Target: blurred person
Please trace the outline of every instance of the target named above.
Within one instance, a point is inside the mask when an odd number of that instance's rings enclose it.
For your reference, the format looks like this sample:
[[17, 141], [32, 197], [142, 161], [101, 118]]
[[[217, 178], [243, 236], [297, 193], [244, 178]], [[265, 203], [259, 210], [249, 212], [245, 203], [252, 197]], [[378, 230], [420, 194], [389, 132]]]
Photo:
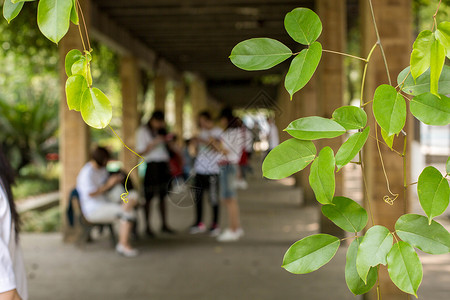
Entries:
[[155, 237], [151, 229], [150, 219], [151, 211], [151, 201], [157, 192], [159, 199], [159, 209], [162, 222], [162, 232], [169, 233], [174, 233], [168, 226], [167, 220], [165, 199], [168, 193], [168, 189], [171, 178], [169, 162], [170, 158], [169, 148], [171, 147], [168, 140], [170, 137], [167, 133], [164, 112], [157, 110], [152, 115], [147, 124], [140, 127], [137, 132], [136, 143], [136, 149], [139, 155], [144, 157], [146, 164], [146, 171], [144, 179], [144, 192], [146, 201], [144, 206], [146, 222], [146, 234], [151, 237]]
[[187, 181], [191, 174], [195, 161], [196, 156], [195, 154], [195, 150], [196, 144], [194, 140], [195, 139], [186, 139], [184, 142], [184, 146], [182, 150], [183, 164], [183, 178], [185, 182]]
[[269, 128], [267, 136], [268, 141], [268, 145], [269, 145], [267, 153], [268, 153], [277, 146], [278, 146], [279, 142], [279, 138], [278, 129], [273, 118], [272, 117], [268, 117], [267, 120]]
[[207, 190], [209, 195], [209, 199], [212, 209], [212, 221], [209, 230], [211, 236], [217, 236], [219, 233], [218, 219], [219, 215], [219, 175], [220, 171], [218, 161], [220, 157], [220, 153], [215, 150], [212, 146], [214, 142], [219, 140], [222, 132], [220, 128], [215, 126], [212, 118], [209, 112], [203, 110], [198, 117], [198, 124], [200, 131], [198, 135], [195, 139], [198, 145], [198, 153], [195, 161], [194, 168], [195, 176], [193, 186], [193, 191], [195, 199], [196, 215], [196, 219], [194, 224], [190, 229], [190, 233], [193, 234], [206, 232], [206, 227], [202, 220], [203, 214], [203, 193]]
[[14, 184], [14, 173], [0, 146], [0, 299], [15, 300], [24, 300], [28, 299], [28, 294], [25, 267], [23, 260], [21, 248], [19, 242], [20, 219], [16, 209], [10, 185]]
[[242, 153], [239, 162], [239, 168], [237, 184], [237, 188], [242, 189], [247, 189], [248, 187], [247, 178], [247, 174], [252, 172], [249, 162], [253, 151], [253, 134], [241, 120], [240, 125], [240, 134], [242, 135], [241, 139], [243, 144]]
[[219, 235], [217, 240], [221, 242], [229, 242], [239, 240], [244, 234], [240, 222], [240, 213], [237, 198], [236, 181], [237, 179], [238, 165], [243, 149], [242, 136], [239, 122], [234, 116], [231, 108], [226, 108], [221, 111], [220, 118], [220, 125], [224, 130], [220, 137], [220, 141], [213, 143], [214, 147], [222, 154], [219, 161], [220, 175], [219, 173], [220, 193], [221, 199], [225, 205], [228, 217], [228, 228]]
[[77, 188], [82, 211], [87, 221], [94, 223], [112, 223], [118, 218], [120, 219], [119, 234], [119, 241], [115, 248], [118, 253], [127, 257], [133, 257], [138, 255], [138, 251], [130, 246], [129, 239], [130, 233], [136, 218], [134, 207], [138, 204], [138, 197], [136, 192], [130, 192], [127, 203], [122, 203], [120, 196], [125, 190], [122, 184], [124, 177], [122, 174], [109, 174], [106, 168], [107, 164], [111, 157], [110, 153], [106, 148], [100, 147], [96, 147], [91, 154], [91, 160], [84, 165], [77, 178]]

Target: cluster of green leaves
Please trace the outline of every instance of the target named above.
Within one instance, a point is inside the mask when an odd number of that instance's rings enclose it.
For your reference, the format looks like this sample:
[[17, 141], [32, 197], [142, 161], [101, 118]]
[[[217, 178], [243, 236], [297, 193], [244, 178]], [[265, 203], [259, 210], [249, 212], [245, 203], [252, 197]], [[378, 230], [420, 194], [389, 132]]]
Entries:
[[[285, 130], [293, 137], [275, 147], [267, 156], [262, 167], [264, 176], [271, 179], [280, 179], [302, 170], [311, 163], [309, 182], [324, 215], [339, 227], [354, 234], [355, 238], [347, 250], [345, 276], [348, 287], [353, 294], [362, 294], [367, 292], [376, 284], [379, 264], [386, 265], [392, 281], [404, 292], [416, 295], [422, 279], [422, 265], [414, 248], [433, 254], [450, 253], [450, 233], [432, 218], [443, 213], [449, 205], [450, 189], [447, 179], [434, 167], [425, 168], [419, 178], [417, 187], [420, 203], [427, 217], [413, 214], [405, 214], [397, 220], [394, 233], [382, 225], [371, 226], [363, 236], [357, 235], [367, 227], [369, 213], [354, 200], [345, 197], [335, 196], [335, 173], [352, 160], [363, 148], [369, 136], [366, 112], [361, 107], [344, 106], [335, 110], [330, 119], [317, 116], [304, 117], [291, 122]], [[437, 31], [419, 34], [411, 56], [411, 65], [399, 75], [399, 92], [395, 87], [385, 84], [378, 86], [373, 97], [373, 113], [384, 140], [392, 148], [394, 137], [402, 131], [405, 125], [407, 113], [406, 103], [401, 91], [414, 95], [410, 110], [422, 122], [433, 125], [450, 125], [450, 99], [443, 95], [449, 93], [449, 68], [442, 63], [450, 51], [448, 21], [437, 25]], [[322, 50], [321, 45], [316, 40], [321, 33], [322, 25], [318, 16], [311, 9], [297, 8], [287, 14], [284, 22], [286, 30], [294, 40], [309, 47], [296, 54], [280, 42], [269, 38], [256, 38], [241, 42], [233, 48], [230, 58], [235, 65], [245, 70], [262, 70], [271, 68], [295, 54], [285, 80], [285, 87], [291, 96], [307, 84], [318, 66]], [[341, 241], [337, 237], [326, 234], [316, 234], [297, 241], [287, 251], [283, 260], [283, 266], [287, 271], [297, 274], [305, 274], [318, 269], [330, 261], [338, 250]], [[330, 147], [324, 147], [318, 154], [313, 140], [334, 138], [347, 133], [349, 137], [335, 154]], [[450, 170], [450, 158], [447, 164], [447, 174]]]
[[[75, 48], [67, 53], [65, 60], [65, 68], [68, 78], [66, 82], [66, 92], [68, 107], [73, 110], [80, 111], [85, 123], [92, 127], [100, 129], [105, 127], [110, 123], [112, 116], [112, 104], [102, 91], [92, 86], [91, 63], [92, 59], [91, 50], [84, 50], [84, 54]], [[68, 31], [71, 22], [79, 27], [79, 20], [77, 6], [77, 0], [40, 0], [38, 4], [37, 13], [37, 20], [38, 26], [43, 35], [56, 44], [61, 40]], [[25, 3], [34, 0], [5, 0], [3, 8], [3, 14], [5, 19], [10, 23], [19, 14]]]

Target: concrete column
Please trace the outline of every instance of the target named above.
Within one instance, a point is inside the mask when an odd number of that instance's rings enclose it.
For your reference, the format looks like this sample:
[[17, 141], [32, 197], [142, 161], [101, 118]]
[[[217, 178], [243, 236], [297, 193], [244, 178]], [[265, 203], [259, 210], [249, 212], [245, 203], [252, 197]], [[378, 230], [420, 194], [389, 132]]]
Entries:
[[183, 83], [180, 83], [175, 86], [175, 91], [174, 89], [175, 95], [175, 126], [174, 131], [175, 129], [175, 133], [178, 137], [180, 142], [181, 143], [183, 139], [183, 115], [184, 111], [183, 110], [185, 98], [185, 87]]
[[208, 98], [206, 85], [204, 81], [199, 78], [195, 78], [191, 83], [190, 88], [190, 97], [192, 109], [192, 116], [194, 132], [197, 130], [197, 118], [199, 113], [203, 110], [207, 109], [207, 98]]
[[[59, 147], [60, 161], [62, 167], [60, 175], [60, 206], [62, 213], [63, 232], [65, 241], [69, 241], [71, 236], [66, 225], [66, 216], [65, 211], [67, 206], [69, 193], [76, 185], [76, 179], [79, 172], [82, 167], [89, 159], [89, 134], [88, 127], [83, 121], [80, 113], [75, 111], [69, 111], [67, 104], [65, 92], [65, 84], [67, 77], [65, 71], [65, 56], [69, 50], [76, 49], [83, 50], [78, 28], [71, 23], [68, 33], [59, 43], [59, 67], [61, 91], [60, 116], [60, 145]], [[89, 27], [90, 21], [90, 0], [80, 0], [87, 26]]]
[[[136, 58], [132, 56], [122, 56], [120, 62], [120, 74], [122, 98], [122, 124], [121, 137], [126, 145], [132, 149], [135, 149], [135, 137], [137, 128], [139, 124], [139, 114], [137, 109], [138, 99], [140, 92], [140, 84], [141, 82], [139, 69]], [[128, 172], [130, 170], [135, 166], [138, 161], [138, 157], [123, 146], [120, 156], [120, 159], [123, 164], [123, 169]], [[138, 184], [138, 179], [137, 172], [132, 172], [133, 183]]]
[[[327, 118], [331, 118], [332, 114], [335, 109], [344, 105], [344, 94], [345, 74], [343, 57], [339, 55], [327, 53], [323, 53], [322, 58], [317, 71], [318, 81], [318, 112], [320, 116]], [[320, 40], [324, 49], [332, 50], [340, 52], [345, 52], [346, 48], [346, 0], [340, 0], [330, 1], [324, 0], [317, 0], [316, 3], [318, 14], [322, 21], [323, 29]], [[343, 236], [344, 232], [335, 225], [327, 218], [321, 215], [321, 232], [333, 234], [339, 236]], [[343, 142], [343, 137], [338, 138], [322, 140], [318, 143], [319, 149], [329, 145], [333, 150], [335, 154]], [[343, 187], [344, 189], [343, 175], [344, 169], [335, 174], [336, 182], [335, 196], [343, 196]]]
[[[388, 191], [376, 143], [373, 138], [369, 138], [364, 153], [365, 172], [367, 184], [367, 192], [366, 203], [370, 198], [375, 224], [384, 225], [392, 231], [397, 218], [408, 210], [408, 195], [404, 193], [402, 171], [403, 165], [402, 158], [381, 144], [380, 147], [390, 184], [390, 188], [393, 193], [400, 194], [392, 206], [383, 201], [383, 196], [388, 195], [393, 198]], [[387, 58], [392, 83], [395, 87], [398, 73], [409, 64], [409, 56], [412, 44], [411, 35], [412, 29], [411, 0], [378, 0], [373, 2], [377, 25]], [[376, 49], [369, 64], [363, 100], [367, 102], [372, 100], [374, 92], [378, 85], [389, 83], [380, 50]], [[368, 1], [360, 1], [362, 34], [362, 56], [366, 56], [377, 40], [375, 34]], [[395, 300], [400, 299], [409, 299], [407, 295], [399, 290], [390, 280], [385, 267], [381, 266], [380, 274], [381, 295], [383, 299]], [[373, 112], [371, 103], [366, 108], [368, 123], [371, 127], [371, 136], [375, 136]], [[411, 116], [408, 117], [406, 131], [410, 141], [414, 138]], [[403, 136], [401, 135], [394, 141], [394, 148], [402, 153], [403, 141]], [[410, 182], [410, 156], [407, 155], [407, 182]], [[375, 291], [365, 298], [368, 299], [377, 299]], [[380, 131], [377, 136], [381, 139]], [[406, 145], [409, 150], [410, 145]]]
[[166, 88], [167, 80], [164, 76], [159, 75], [154, 78], [154, 99], [155, 101], [154, 110], [159, 110], [164, 112], [165, 110], [166, 96], [167, 92]]

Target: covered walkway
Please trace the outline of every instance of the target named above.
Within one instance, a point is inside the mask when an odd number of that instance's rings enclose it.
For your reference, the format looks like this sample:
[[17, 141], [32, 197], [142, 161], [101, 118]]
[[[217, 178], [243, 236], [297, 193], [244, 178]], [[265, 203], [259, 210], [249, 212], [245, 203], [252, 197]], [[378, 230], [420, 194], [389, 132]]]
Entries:
[[[171, 202], [169, 214], [172, 226], [180, 233], [174, 236], [160, 235], [156, 240], [142, 239], [136, 243], [142, 253], [139, 257], [131, 259], [119, 257], [111, 248], [106, 234], [82, 250], [61, 241], [60, 234], [22, 234], [22, 240], [29, 278], [29, 288], [34, 300], [63, 299], [68, 300], [89, 299], [108, 300], [187, 299], [300, 299], [311, 300], [336, 299], [340, 300], [358, 299], [347, 290], [344, 277], [344, 269], [346, 248], [345, 241], [331, 262], [317, 271], [306, 275], [293, 275], [283, 270], [280, 266], [285, 251], [294, 241], [319, 231], [319, 211], [314, 207], [302, 208], [299, 189], [286, 182], [278, 182], [262, 179], [257, 171], [250, 179], [249, 189], [239, 193], [242, 212], [242, 220], [246, 235], [240, 242], [229, 244], [222, 244], [205, 235], [190, 235], [186, 232], [193, 220], [193, 208], [186, 205], [174, 205], [175, 201]], [[450, 254], [433, 256], [420, 253], [424, 266], [424, 279], [418, 294], [420, 299], [447, 299], [450, 292]], [[450, 222], [440, 221], [450, 227]]]

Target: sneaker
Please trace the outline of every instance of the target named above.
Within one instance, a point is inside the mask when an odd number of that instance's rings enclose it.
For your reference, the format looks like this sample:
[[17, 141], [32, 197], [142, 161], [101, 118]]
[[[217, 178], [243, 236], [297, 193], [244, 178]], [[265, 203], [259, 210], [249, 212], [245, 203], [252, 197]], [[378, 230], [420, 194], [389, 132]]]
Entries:
[[220, 232], [220, 228], [216, 227], [211, 227], [209, 230], [209, 234], [211, 237], [215, 237], [219, 236]]
[[130, 249], [126, 248], [122, 245], [121, 244], [117, 244], [116, 247], [116, 251], [117, 253], [126, 257], [135, 257], [139, 254], [138, 250], [134, 249]]
[[161, 230], [161, 232], [168, 234], [175, 234], [175, 231], [174, 231], [168, 227], [167, 226], [163, 226]]
[[236, 182], [236, 187], [237, 189], [246, 190], [248, 188], [248, 184], [246, 180], [244, 179], [238, 179]]
[[227, 229], [221, 234], [217, 237], [217, 241], [222, 242], [229, 242], [238, 241], [244, 234], [243, 230], [239, 228], [238, 230], [234, 231], [230, 230], [232, 229]]
[[206, 226], [202, 223], [198, 223], [198, 224], [191, 227], [190, 226], [189, 233], [191, 234], [195, 234], [202, 233], [206, 232]]

